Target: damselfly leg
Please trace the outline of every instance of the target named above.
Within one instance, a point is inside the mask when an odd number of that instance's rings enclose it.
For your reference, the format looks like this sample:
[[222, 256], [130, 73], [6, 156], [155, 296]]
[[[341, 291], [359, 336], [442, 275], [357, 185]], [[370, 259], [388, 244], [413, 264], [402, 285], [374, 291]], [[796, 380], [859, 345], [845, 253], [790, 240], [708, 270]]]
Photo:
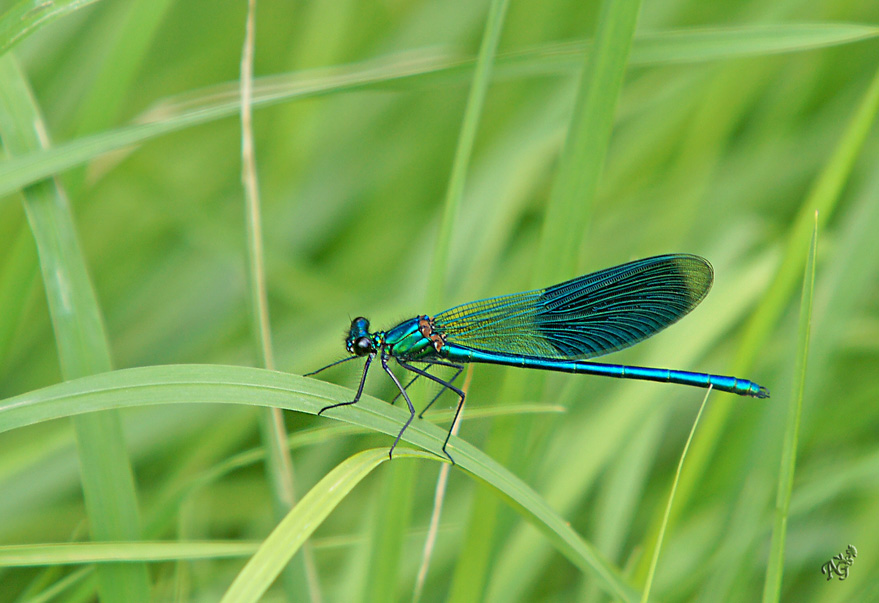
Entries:
[[[397, 359], [398, 364], [407, 370], [414, 372], [439, 384], [445, 388], [450, 389], [459, 396], [459, 400], [453, 420], [451, 424], [442, 448], [443, 452], [453, 465], [455, 461], [447, 451], [446, 447], [451, 436], [453, 428], [457, 420], [464, 403], [466, 394], [450, 382], [445, 381], [419, 368]], [[463, 366], [453, 365], [457, 370], [455, 377], [463, 370]], [[419, 414], [419, 418], [422, 418], [424, 412], [429, 408], [432, 402]]]
[[368, 370], [371, 363], [375, 356], [375, 354], [371, 354], [366, 357], [361, 380], [355, 396], [353, 400], [346, 402], [342, 402], [323, 407], [318, 413], [318, 417], [324, 412], [331, 409], [344, 406], [356, 404], [359, 400], [362, 394], [367, 376]]

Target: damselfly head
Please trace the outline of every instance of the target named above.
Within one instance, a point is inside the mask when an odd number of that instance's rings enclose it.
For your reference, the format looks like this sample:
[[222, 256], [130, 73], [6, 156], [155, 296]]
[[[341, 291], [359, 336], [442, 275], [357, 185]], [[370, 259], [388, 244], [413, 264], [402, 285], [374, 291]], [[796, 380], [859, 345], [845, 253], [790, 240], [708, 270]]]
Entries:
[[356, 317], [351, 323], [348, 336], [346, 339], [346, 347], [348, 352], [359, 356], [363, 356], [376, 352], [375, 343], [369, 332], [369, 321], [363, 317]]

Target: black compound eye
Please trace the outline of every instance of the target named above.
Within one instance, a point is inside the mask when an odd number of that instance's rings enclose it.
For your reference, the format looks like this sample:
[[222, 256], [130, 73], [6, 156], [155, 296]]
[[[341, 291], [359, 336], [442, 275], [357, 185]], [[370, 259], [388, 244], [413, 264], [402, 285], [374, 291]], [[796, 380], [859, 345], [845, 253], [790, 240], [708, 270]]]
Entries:
[[373, 344], [370, 338], [364, 336], [357, 339], [355, 343], [355, 352], [359, 355], [364, 355], [371, 352], [373, 348]]

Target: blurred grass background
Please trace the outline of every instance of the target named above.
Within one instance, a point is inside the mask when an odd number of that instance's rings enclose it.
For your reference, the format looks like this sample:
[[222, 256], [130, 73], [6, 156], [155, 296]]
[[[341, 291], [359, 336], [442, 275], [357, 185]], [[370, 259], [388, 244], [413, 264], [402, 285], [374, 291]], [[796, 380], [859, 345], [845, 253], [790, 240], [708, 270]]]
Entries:
[[[800, 264], [782, 274], [799, 215], [812, 213], [810, 191], [830, 163], [876, 74], [879, 41], [867, 40], [778, 54], [754, 46], [750, 57], [671, 61], [637, 39], [673, 30], [806, 23], [879, 24], [879, 8], [863, 2], [687, 2], [644, 2], [604, 168], [576, 258], [562, 258], [583, 273], [647, 255], [683, 251], [706, 256], [717, 271], [714, 292], [690, 317], [653, 340], [614, 356], [613, 361], [731, 374], [755, 380], [773, 391], [766, 403], [713, 393], [708, 410], [721, 413], [667, 533], [652, 592], [663, 601], [752, 601], [762, 593], [783, 433], [796, 353], [799, 288], [808, 240], [792, 250]], [[418, 313], [435, 313], [455, 304], [550, 283], [534, 271], [547, 205], [574, 101], [579, 63], [557, 51], [553, 70], [505, 58], [488, 90], [451, 246], [443, 299], [425, 306], [431, 263], [472, 71], [464, 68], [357, 90], [334, 84], [319, 95], [277, 103], [254, 112], [273, 338], [278, 369], [301, 375], [341, 356], [349, 318], [365, 314], [380, 329]], [[117, 368], [170, 363], [256, 364], [247, 287], [239, 121], [228, 117], [175, 131], [112, 154], [97, 154], [62, 174]], [[879, 141], [874, 131], [854, 152], [853, 168], [842, 170], [840, 193], [822, 205], [811, 349], [787, 542], [782, 600], [841, 601], [876, 599], [879, 451], [876, 447], [879, 262]], [[505, 387], [508, 370], [476, 366], [467, 403], [474, 408], [514, 402], [564, 404], [568, 413], [464, 421], [460, 436], [488, 452], [530, 484], [637, 585], [642, 583], [656, 525], [702, 393], [687, 388], [560, 375], [516, 376], [521, 388]], [[55, 144], [115, 133], [160, 102], [173, 117], [175, 97], [237, 80], [244, 29], [244, 3], [104, 1], [44, 26], [15, 47]], [[138, 408], [121, 414], [143, 514], [151, 539], [256, 541], [275, 526], [269, 485], [260, 462], [221, 476], [156, 518], [167, 492], [259, 443], [257, 416], [251, 408], [182, 405]], [[487, 2], [337, 2], [260, 2], [257, 14], [255, 75], [283, 74], [377, 60], [392, 74], [415, 64], [476, 56], [485, 26]], [[606, 600], [602, 592], [486, 488], [452, 470], [438, 543], [421, 600]], [[380, 571], [392, 584], [369, 578], [387, 558], [378, 557], [393, 462], [369, 477], [333, 512], [312, 541], [323, 598], [331, 601], [410, 599], [433, 497], [436, 464], [404, 460], [415, 469], [398, 569]], [[0, 545], [82, 540], [85, 516], [72, 428], [65, 419], [0, 434]], [[0, 398], [10, 397], [63, 379], [34, 247], [20, 202], [9, 196], [0, 207]], [[500, 55], [593, 36], [598, 3], [529, 0], [509, 4], [500, 42]], [[154, 600], [216, 600], [229, 586], [244, 558], [149, 564]], [[56, 600], [91, 600], [95, 582], [77, 567], [0, 568], [0, 601], [28, 600], [44, 587], [70, 580]], [[354, 452], [392, 440], [378, 436], [337, 436], [294, 450], [295, 481], [302, 493]], [[784, 294], [761, 339], [747, 333], [773, 285], [793, 274], [798, 286]], [[860, 551], [847, 581], [826, 584], [819, 567], [851, 543]], [[291, 434], [333, 420], [287, 413]], [[325, 377], [353, 387], [360, 370], [345, 364]], [[369, 391], [387, 401], [394, 393], [389, 379], [372, 378]], [[284, 598], [280, 583], [267, 600]]]

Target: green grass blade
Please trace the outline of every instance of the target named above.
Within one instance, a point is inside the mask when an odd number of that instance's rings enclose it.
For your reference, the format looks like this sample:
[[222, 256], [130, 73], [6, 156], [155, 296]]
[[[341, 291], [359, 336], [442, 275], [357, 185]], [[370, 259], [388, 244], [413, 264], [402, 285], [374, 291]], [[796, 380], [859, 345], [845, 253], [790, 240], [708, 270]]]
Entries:
[[[463, 119], [447, 188], [439, 232], [434, 250], [425, 303], [443, 305], [448, 296], [447, 281], [453, 234], [458, 221], [474, 145], [487, 94], [496, 60], [496, 55], [509, 2], [505, 0], [493, 0], [490, 4]], [[443, 494], [434, 498], [434, 513], [438, 516], [443, 504], [445, 489], [441, 484], [447, 480], [448, 469], [444, 467], [438, 478], [437, 491]], [[422, 576], [416, 579], [414, 599], [419, 599], [424, 577], [427, 573], [432, 554], [425, 548], [422, 559]], [[401, 526], [390, 530], [397, 539], [397, 548], [403, 545]], [[389, 578], [385, 584], [392, 585], [396, 581]], [[459, 423], [464, 419], [463, 414], [458, 419]], [[374, 590], [373, 595], [380, 594]]]
[[[240, 108], [236, 83], [199, 92], [194, 98], [189, 94], [181, 101], [174, 100], [172, 104], [161, 104], [142, 117], [142, 121], [106, 132], [83, 137], [36, 153], [32, 152], [27, 158], [9, 160], [0, 164], [0, 197], [30, 184], [88, 161], [106, 153], [142, 143], [168, 133], [236, 115]], [[264, 107], [287, 101], [364, 89], [435, 71], [442, 65], [436, 55], [414, 59], [408, 54], [343, 67], [302, 72], [283, 76], [260, 77], [255, 83], [253, 107]]]
[[771, 286], [759, 308], [746, 327], [741, 346], [741, 352], [734, 365], [734, 371], [744, 372], [753, 365], [753, 351], [762, 347], [796, 287], [796, 283], [807, 260], [799, 251], [806, 247], [811, 232], [814, 212], [818, 212], [818, 227], [822, 227], [834, 214], [843, 189], [848, 180], [856, 161], [879, 112], [879, 72], [878, 70], [843, 132], [839, 142], [800, 208], [787, 238], [784, 256]]
[[77, 135], [81, 136], [105, 129], [118, 122], [126, 98], [136, 86], [136, 78], [141, 75], [144, 62], [149, 58], [150, 45], [154, 44], [163, 22], [167, 17], [173, 0], [156, 0], [148, 3], [133, 3], [115, 20], [110, 24], [110, 40], [101, 45], [99, 51], [102, 56], [101, 70], [96, 76], [95, 81], [90, 83], [87, 97], [81, 101], [80, 109], [76, 117]]
[[542, 237], [532, 284], [539, 287], [546, 282], [560, 281], [576, 272], [578, 252], [586, 234], [591, 210], [614, 125], [615, 112], [625, 73], [640, 6], [639, 0], [605, 0], [601, 5], [594, 45], [584, 65], [573, 110], [573, 115], [561, 155], [543, 225]]
[[832, 252], [824, 258], [834, 269], [822, 278], [824, 297], [815, 300], [815, 326], [811, 340], [810, 373], [819, 375], [813, 385], [815, 393], [835, 386], [836, 375], [831, 376], [827, 370], [832, 358], [847, 341], [848, 329], [845, 325], [850, 317], [857, 314], [861, 301], [872, 284], [874, 275], [879, 273], [879, 237], [874, 236], [879, 230], [879, 205], [875, 202], [879, 194], [879, 172], [875, 172], [869, 183], [859, 193], [840, 220], [839, 233], [836, 237]]
[[771, 542], [763, 593], [763, 603], [779, 601], [781, 592], [784, 563], [787, 526], [796, 465], [796, 460], [806, 376], [812, 317], [812, 303], [814, 291], [817, 248], [818, 216], [816, 211], [812, 236], [806, 261], [799, 320], [797, 355], [793, 384], [789, 403], [779, 475]]
[[47, 2], [36, 2], [32, 0], [21, 0], [0, 15], [0, 54], [5, 53], [16, 44], [45, 25], [60, 17], [93, 3], [98, 0], [58, 0]]
[[[155, 110], [144, 116], [145, 123], [138, 123], [66, 142], [50, 148], [0, 163], [0, 197], [37, 181], [94, 159], [107, 153], [139, 144], [163, 135], [234, 115], [238, 112], [237, 82], [190, 93], [157, 105]], [[711, 29], [708, 34], [701, 30], [648, 34], [633, 41], [630, 64], [724, 60], [768, 52], [794, 52], [855, 42], [879, 36], [879, 28], [864, 25], [825, 23], [821, 24]], [[254, 107], [263, 107], [287, 101], [402, 84], [433, 83], [439, 76], [455, 82], [471, 78], [474, 61], [424, 53], [418, 58], [409, 53], [341, 67], [261, 77], [255, 80]], [[505, 78], [579, 72], [589, 44], [585, 42], [546, 44], [535, 49], [508, 53], [499, 57], [496, 75]]]
[[[499, 536], [499, 526], [502, 503], [489, 488], [477, 488], [471, 504], [471, 511], [465, 532], [466, 538], [463, 542], [457, 562], [448, 600], [452, 603], [485, 599], [484, 591]], [[516, 443], [515, 421], [507, 419], [493, 423], [488, 442], [483, 446], [485, 454], [495, 459], [511, 459]]]
[[0, 376], [5, 372], [7, 356], [12, 346], [12, 341], [21, 324], [21, 318], [24, 314], [31, 295], [38, 271], [36, 255], [33, 245], [33, 237], [25, 227], [20, 229], [9, 249], [8, 260], [0, 270], [0, 308], [3, 308], [4, 315], [0, 324]]
[[[145, 532], [148, 537], [161, 532], [169, 522], [167, 518], [173, 518], [175, 512], [185, 499], [235, 471], [265, 461], [265, 448], [256, 448], [241, 452], [232, 456], [177, 485], [163, 497], [163, 502], [152, 512], [153, 518], [147, 524]], [[334, 425], [299, 431], [288, 436], [286, 444], [292, 450], [321, 445], [343, 436], [358, 435], [368, 433], [367, 429], [352, 425]], [[475, 408], [468, 415], [469, 421], [520, 414], [535, 415], [564, 412], [565, 408], [549, 405], [526, 405], [522, 404]], [[454, 413], [453, 409], [431, 413], [431, 421], [440, 424], [451, 421]]]
[[[89, 82], [85, 97], [79, 101], [76, 114], [71, 120], [75, 125], [74, 140], [119, 126], [120, 119], [126, 118], [124, 106], [130, 95], [136, 94], [138, 82], [137, 78], [142, 75], [144, 63], [148, 60], [150, 51], [172, 4], [172, 0], [158, 0], [151, 2], [135, 2], [113, 11], [107, 11], [111, 18], [104, 19], [99, 27], [89, 33], [93, 38], [103, 40], [99, 47], [91, 48], [90, 62], [101, 67]], [[71, 198], [77, 198], [86, 180], [86, 168], [70, 172], [65, 180], [66, 187]]]
[[397, 590], [403, 557], [403, 546], [405, 537], [410, 531], [415, 496], [416, 470], [411, 463], [390, 466], [377, 495], [378, 502], [372, 519], [368, 563], [368, 572], [363, 591], [365, 601], [374, 601], [386, 599]]
[[753, 56], [764, 56], [773, 54], [793, 52], [870, 39], [879, 35], [879, 27], [851, 23], [815, 23], [811, 24], [796, 24], [756, 25], [728, 28], [703, 28], [696, 30], [684, 30], [638, 35], [632, 48], [631, 63], [638, 64], [706, 62]]
[[[829, 159], [804, 200], [787, 234], [784, 255], [766, 294], [746, 324], [738, 354], [730, 374], [749, 374], [757, 354], [767, 341], [795, 289], [797, 274], [801, 274], [805, 260], [801, 252], [809, 239], [814, 211], [818, 207], [820, 228], [835, 211], [843, 190], [879, 110], [879, 72], [877, 72], [849, 121]], [[688, 464], [683, 474], [678, 496], [684, 507], [702, 480], [708, 464], [721, 440], [720, 436], [735, 405], [717, 405], [711, 407], [695, 440]], [[648, 541], [655, 540], [658, 523]]]
[[[852, 23], [813, 23], [809, 24], [794, 24], [756, 25], [716, 28], [693, 28], [636, 34], [628, 61], [632, 65], [682, 64], [714, 62], [754, 56], [803, 51], [867, 40], [879, 36], [879, 27]], [[547, 44], [534, 48], [502, 54], [499, 58], [498, 76], [507, 78], [576, 72], [582, 65], [583, 55], [591, 49], [591, 41], [577, 41]]]
[[[45, 181], [28, 188], [24, 195], [24, 205], [36, 243], [54, 324], [62, 369], [66, 378], [74, 378], [112, 368], [102, 320], [75, 231], [72, 216], [62, 191], [51, 181]], [[8, 153], [17, 155], [48, 144], [39, 132], [45, 132], [42, 120], [24, 76], [15, 60], [10, 56], [4, 56], [0, 65], [1, 86], [0, 125], [4, 146]]]
[[[19, 599], [19, 601], [27, 601], [27, 603], [46, 603], [57, 600], [60, 595], [66, 590], [76, 586], [81, 589], [87, 578], [93, 574], [93, 567], [86, 567], [69, 573], [46, 588], [34, 596]], [[79, 600], [75, 597], [71, 597], [65, 600]]]
[[[44, 181], [29, 187], [23, 192], [25, 209], [35, 238], [52, 320], [62, 373], [67, 380], [111, 369], [111, 361], [101, 315], [77, 238], [72, 215], [65, 196], [54, 182]], [[88, 511], [92, 538], [99, 540], [136, 540], [140, 535], [140, 522], [133, 476], [118, 415], [111, 412], [78, 417], [74, 420], [85, 500]], [[24, 76], [13, 57], [8, 54], [0, 58], [0, 131], [7, 153], [19, 154], [46, 146], [45, 131], [40, 114]], [[100, 594], [104, 601], [134, 602], [149, 600], [149, 582], [145, 567], [142, 563], [105, 566], [99, 572]]]
[[[222, 599], [222, 603], [244, 603], [258, 601], [271, 585], [292, 557], [323, 521], [358, 483], [382, 463], [389, 460], [387, 453], [384, 449], [374, 449], [361, 452], [349, 458], [332, 470], [313, 487], [276, 527], [241, 571]], [[397, 453], [397, 459], [415, 458], [431, 459], [436, 457], [428, 453], [402, 448]], [[385, 593], [384, 599], [390, 597], [392, 593]]]
[[[548, 205], [542, 215], [542, 230], [531, 277], [532, 286], [544, 286], [547, 282], [560, 281], [577, 272], [580, 248], [587, 234], [589, 221], [614, 124], [617, 104], [621, 92], [640, 7], [639, 0], [604, 0], [600, 7], [594, 34], [595, 42], [582, 63], [571, 119], [566, 128], [565, 140], [553, 179]], [[493, 509], [487, 505], [484, 510], [475, 508], [468, 531], [473, 539], [482, 538], [483, 542], [471, 544], [482, 558], [459, 563], [455, 594], [458, 600], [481, 595], [484, 585], [488, 582], [488, 599], [510, 600], [519, 596], [533, 575], [530, 569], [497, 577], [497, 565], [494, 576], [476, 575], [492, 565], [487, 556], [492, 555], [492, 539], [482, 535], [483, 526], [493, 526]], [[514, 436], [517, 425], [498, 423], [485, 448], [502, 450], [501, 462], [510, 462], [520, 449], [511, 440], [527, 437], [526, 425]], [[544, 381], [542, 377], [527, 376], [522, 372], [507, 371], [502, 396], [513, 398], [526, 394], [542, 397], [539, 392]], [[511, 542], [507, 535], [503, 535], [506, 543]]]
[[492, 70], [509, 0], [493, 0], [491, 2], [459, 137], [448, 185], [442, 219], [435, 249], [427, 295], [430, 301], [443, 305], [446, 294], [446, 282], [452, 235], [460, 210], [467, 173], [487, 91], [492, 77]]
[[[329, 404], [352, 399], [353, 392], [349, 389], [308, 378], [247, 367], [211, 365], [172, 365], [120, 370], [69, 381], [4, 400], [0, 404], [0, 433], [43, 421], [98, 411], [158, 404], [203, 403], [269, 406], [313, 414]], [[602, 555], [579, 537], [567, 522], [552, 510], [536, 492], [502, 466], [460, 438], [452, 437], [448, 447], [458, 467], [493, 487], [543, 533], [556, 549], [580, 569], [590, 573], [613, 595], [628, 601], [636, 601], [639, 595], [619, 576], [619, 571], [606, 561]], [[328, 417], [394, 436], [408, 416], [407, 411], [365, 395], [358, 404]], [[403, 440], [430, 451], [439, 458], [446, 430], [423, 420], [414, 422], [404, 434]]]
[[[272, 343], [267, 290], [261, 204], [258, 184], [252, 113], [253, 75], [256, 29], [256, 0], [248, 0], [245, 22], [245, 39], [243, 44], [240, 72], [240, 104], [242, 181], [244, 192], [245, 226], [247, 243], [248, 285], [250, 296], [251, 328], [260, 366], [270, 370], [275, 370], [274, 352]], [[286, 444], [287, 434], [282, 410], [273, 408], [263, 408], [258, 410], [262, 442], [266, 452], [265, 460], [276, 516], [280, 519], [296, 504], [296, 497], [293, 479], [293, 462]], [[284, 570], [284, 586], [289, 601], [300, 599], [307, 593], [310, 601], [317, 603], [321, 600], [319, 579], [310, 548], [305, 545], [302, 554]]]
[[180, 560], [235, 558], [249, 556], [256, 552], [260, 543], [256, 542], [237, 541], [177, 542], [107, 542], [69, 543], [34, 545], [14, 545], [0, 546], [0, 567], [51, 566], [59, 565], [102, 564], [124, 561], [129, 562], [152, 562]]
[[[622, 453], [615, 455], [607, 465], [606, 480], [596, 487], [597, 495], [593, 516], [602, 518], [593, 529], [594, 536], [589, 539], [614, 562], [625, 557], [627, 541], [645, 500], [645, 489], [650, 475], [656, 468], [656, 451], [668, 434], [670, 408], [659, 406], [632, 434], [621, 446]], [[580, 600], [591, 601], [599, 599], [599, 588], [585, 574], [581, 579]], [[629, 558], [627, 565], [632, 564]]]
[[642, 592], [641, 603], [646, 603], [649, 599], [651, 589], [662, 546], [665, 533], [673, 504], [683, 465], [701, 417], [707, 403], [708, 398], [711, 392], [711, 387], [706, 392], [680, 457], [672, 484], [656, 544], [652, 556], [645, 586]]

